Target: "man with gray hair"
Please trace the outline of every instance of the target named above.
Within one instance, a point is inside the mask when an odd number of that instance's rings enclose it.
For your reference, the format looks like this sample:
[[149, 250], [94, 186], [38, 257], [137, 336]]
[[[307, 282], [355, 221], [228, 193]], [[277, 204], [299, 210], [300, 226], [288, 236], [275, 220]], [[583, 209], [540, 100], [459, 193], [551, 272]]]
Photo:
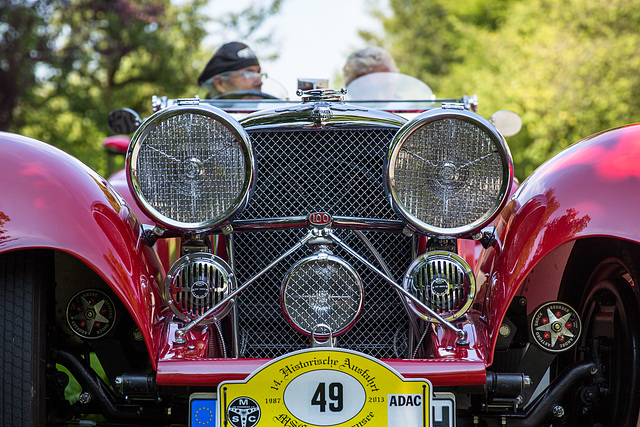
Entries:
[[348, 58], [346, 63], [343, 68], [344, 84], [346, 86], [359, 77], [367, 74], [379, 72], [396, 72], [398, 71], [394, 60], [386, 50], [376, 46], [371, 46], [353, 52]]

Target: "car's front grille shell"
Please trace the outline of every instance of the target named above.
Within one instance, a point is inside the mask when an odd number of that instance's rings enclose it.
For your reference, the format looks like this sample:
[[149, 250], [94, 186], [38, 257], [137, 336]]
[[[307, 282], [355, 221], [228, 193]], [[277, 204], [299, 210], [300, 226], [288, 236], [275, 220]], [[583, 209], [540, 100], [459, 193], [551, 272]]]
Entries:
[[[306, 215], [316, 212], [326, 212], [334, 216], [398, 220], [385, 197], [383, 184], [385, 156], [397, 128], [368, 128], [356, 129], [321, 129], [248, 131], [255, 149], [257, 161], [257, 177], [255, 191], [247, 208], [238, 219], [276, 218]], [[293, 329], [284, 317], [280, 305], [279, 290], [286, 273], [293, 263], [311, 253], [311, 248], [304, 248], [283, 261], [241, 294], [237, 302], [240, 334], [240, 357], [274, 357], [309, 346], [309, 338]], [[408, 318], [397, 292], [381, 278], [338, 246], [333, 247], [334, 254], [343, 258], [353, 265], [363, 279], [364, 303], [362, 314], [352, 329], [337, 338], [337, 346], [364, 352], [379, 358], [406, 357], [408, 334]], [[302, 238], [308, 230], [285, 230], [239, 233], [234, 238], [235, 270], [241, 284], [258, 273]], [[411, 261], [412, 238], [399, 234], [366, 231], [366, 236], [382, 256], [396, 279], [400, 279]], [[335, 230], [339, 237], [374, 265], [379, 265], [363, 243], [350, 230]]]

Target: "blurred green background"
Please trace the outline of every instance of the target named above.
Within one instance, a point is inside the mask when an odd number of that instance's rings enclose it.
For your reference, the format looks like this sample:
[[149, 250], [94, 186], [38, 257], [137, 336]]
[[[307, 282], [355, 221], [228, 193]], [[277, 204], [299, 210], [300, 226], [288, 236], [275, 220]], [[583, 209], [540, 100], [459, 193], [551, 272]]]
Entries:
[[[606, 129], [640, 121], [640, 0], [384, 0], [384, 8], [372, 2], [369, 12], [381, 22], [381, 32], [360, 31], [362, 40], [389, 49], [402, 71], [426, 81], [441, 97], [477, 93], [481, 101], [480, 113], [486, 116], [502, 108], [516, 111], [523, 119], [523, 131], [509, 139], [517, 176], [521, 181], [549, 157], [577, 140]], [[269, 36], [254, 37], [267, 19], [280, 13], [292, 0], [257, 1], [240, 12], [213, 17], [203, 11], [221, 0], [0, 0], [0, 129], [41, 139], [74, 155], [102, 174], [106, 173], [106, 157], [99, 143], [110, 134], [106, 122], [108, 111], [126, 106], [149, 116], [151, 95], [165, 95], [173, 99], [197, 92], [195, 80], [211, 54], [211, 47], [203, 44], [208, 23], [214, 19], [222, 30], [235, 31], [236, 39], [249, 41], [256, 52], [269, 43]], [[307, 18], [312, 20], [314, 7]]]

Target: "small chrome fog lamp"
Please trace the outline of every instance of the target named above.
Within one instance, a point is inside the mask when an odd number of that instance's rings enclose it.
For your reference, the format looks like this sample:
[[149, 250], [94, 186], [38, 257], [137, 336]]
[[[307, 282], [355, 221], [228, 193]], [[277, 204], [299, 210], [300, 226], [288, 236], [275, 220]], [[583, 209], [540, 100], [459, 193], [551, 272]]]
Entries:
[[[421, 255], [413, 261], [404, 277], [403, 284], [404, 288], [411, 293], [428, 307], [436, 312], [446, 320], [450, 321], [460, 318], [471, 306], [476, 290], [475, 278], [468, 263], [457, 254], [445, 251], [432, 251]], [[437, 322], [437, 320], [409, 301], [410, 308], [419, 316], [428, 321]]]
[[355, 322], [361, 310], [363, 302], [363, 288], [361, 279], [355, 270], [345, 261], [325, 251], [322, 250], [297, 262], [289, 271], [284, 280], [281, 290], [281, 299], [282, 307], [286, 317], [295, 329], [309, 337], [319, 323], [327, 325], [335, 336], [347, 331]]
[[[176, 316], [184, 321], [190, 321], [199, 317], [226, 297], [236, 286], [236, 281], [230, 266], [221, 258], [210, 253], [198, 252], [183, 256], [172, 265], [165, 281], [165, 297], [169, 306]], [[227, 303], [213, 314], [218, 319], [225, 316], [232, 307], [232, 303]], [[203, 324], [212, 323], [213, 317], [200, 322]]]

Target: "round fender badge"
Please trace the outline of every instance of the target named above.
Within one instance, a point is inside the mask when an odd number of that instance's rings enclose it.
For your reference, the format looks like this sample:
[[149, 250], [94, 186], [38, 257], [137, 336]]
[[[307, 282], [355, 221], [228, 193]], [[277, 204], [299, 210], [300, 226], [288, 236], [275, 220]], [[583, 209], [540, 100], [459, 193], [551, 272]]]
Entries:
[[115, 307], [113, 301], [103, 291], [92, 289], [82, 291], [73, 296], [67, 305], [66, 314], [68, 324], [74, 333], [82, 338], [89, 339], [96, 339], [102, 337], [110, 331], [114, 324], [116, 313]]
[[570, 306], [562, 302], [555, 301], [544, 304], [537, 308], [533, 315], [531, 323], [531, 332], [535, 343], [544, 350], [551, 352], [561, 352], [569, 349], [578, 342], [581, 331], [581, 324], [580, 319], [576, 311]]
[[247, 397], [238, 397], [229, 404], [227, 411], [228, 421], [234, 427], [254, 427], [260, 419], [261, 413], [259, 405], [254, 399]]

